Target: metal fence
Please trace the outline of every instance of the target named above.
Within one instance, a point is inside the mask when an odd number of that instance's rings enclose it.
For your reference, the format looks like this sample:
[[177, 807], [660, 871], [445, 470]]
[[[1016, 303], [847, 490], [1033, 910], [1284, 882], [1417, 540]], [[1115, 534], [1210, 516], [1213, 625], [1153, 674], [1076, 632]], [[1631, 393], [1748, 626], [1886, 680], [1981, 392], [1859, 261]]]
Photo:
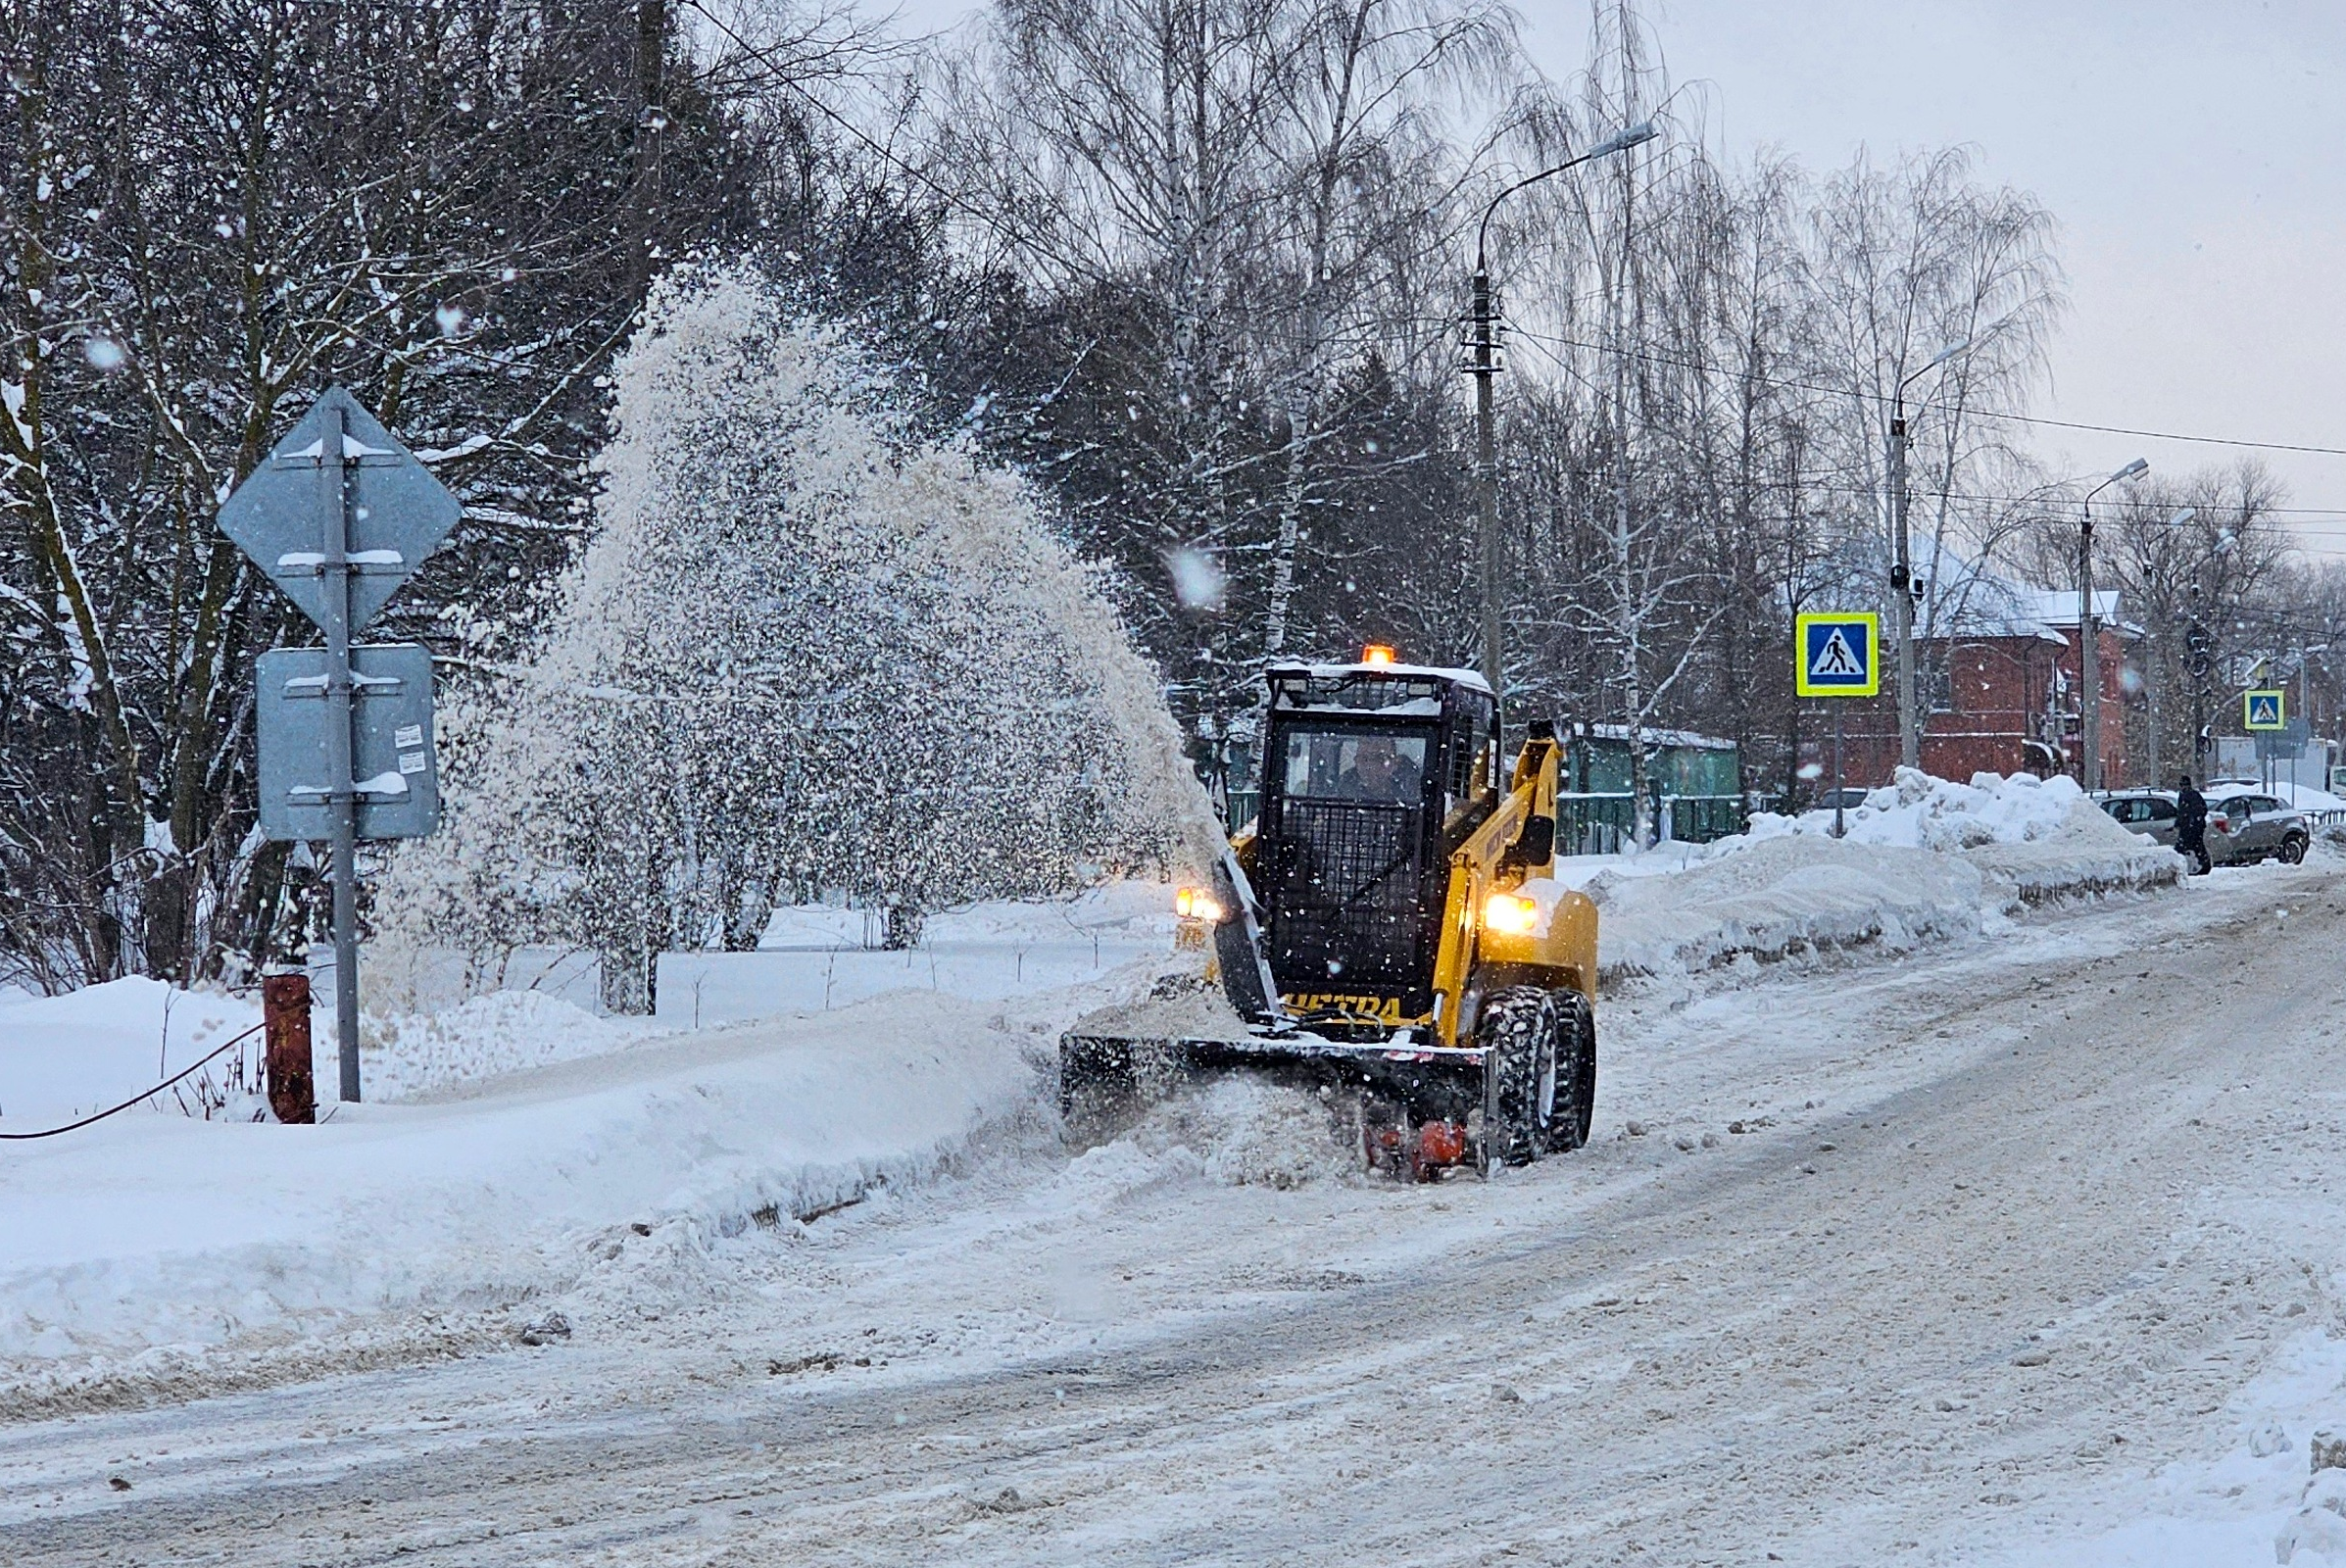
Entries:
[[[1621, 853], [1632, 841], [1635, 820], [1634, 796], [1628, 792], [1558, 794], [1558, 845], [1560, 853], [1578, 855]], [[1659, 840], [1700, 844], [1739, 833], [1748, 823], [1748, 808], [1739, 795], [1682, 796], [1654, 793], [1651, 816]]]

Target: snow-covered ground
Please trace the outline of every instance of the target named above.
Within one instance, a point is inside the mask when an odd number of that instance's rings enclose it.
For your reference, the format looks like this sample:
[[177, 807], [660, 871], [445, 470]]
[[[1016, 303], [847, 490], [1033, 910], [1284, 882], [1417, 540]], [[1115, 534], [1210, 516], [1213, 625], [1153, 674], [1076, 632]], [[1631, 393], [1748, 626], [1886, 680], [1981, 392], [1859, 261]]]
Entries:
[[1996, 931], [2019, 907], [2053, 898], [2139, 890], [2175, 881], [2181, 868], [2179, 858], [2124, 829], [2088, 801], [2073, 780], [1980, 774], [1965, 785], [1901, 768], [1895, 784], [1872, 791], [1865, 804], [1843, 813], [1844, 837], [1834, 837], [1834, 812], [1815, 811], [1792, 817], [1758, 813], [1746, 833], [1705, 845], [1666, 845], [1639, 855], [1578, 858], [1564, 864], [1559, 879], [1583, 888], [1600, 906], [1600, 964], [1609, 978], [1695, 971], [1730, 962], [1768, 961], [1792, 954], [1866, 946], [1900, 952], [1919, 944]]
[[[2346, 1419], [2346, 1253], [2326, 1174], [2346, 1145], [2328, 1042], [2346, 988], [2327, 956], [2346, 933], [2339, 860], [2236, 869], [2139, 894], [2096, 869], [2140, 848], [2081, 802], [1909, 784], [1845, 843], [1791, 822], [1723, 845], [1579, 868], [1602, 903], [1609, 969], [1596, 1146], [1501, 1181], [1410, 1191], [1365, 1180], [1312, 1100], [1228, 1083], [1166, 1105], [1127, 1138], [1070, 1156], [1047, 1102], [1051, 1039], [1064, 1020], [1142, 985], [1165, 949], [1160, 888], [1113, 887], [1072, 905], [999, 906], [933, 920], [928, 936], [1009, 964], [981, 1001], [926, 985], [825, 1011], [699, 1030], [596, 1018], [539, 993], [368, 1023], [369, 1100], [312, 1129], [258, 1124], [227, 1095], [209, 1123], [167, 1104], [51, 1142], [0, 1145], [0, 1519], [9, 1562], [80, 1562], [101, 1538], [133, 1562], [181, 1560], [177, 1523], [199, 1518], [215, 1562], [359, 1561], [326, 1545], [364, 1509], [367, 1542], [453, 1562], [1335, 1560], [1455, 1560], [1435, 1519], [1474, 1520], [1479, 1559], [2097, 1562], [2262, 1562], [2280, 1541], [2314, 1563], [2337, 1514], [2303, 1496], [2311, 1435]], [[141, 1087], [252, 1021], [247, 1004], [128, 981], [70, 999], [0, 1001], [0, 1131], [46, 1124]], [[1151, 955], [1070, 984], [1016, 957], [1064, 928]], [[248, 1528], [247, 1477], [305, 1478], [312, 1529]], [[2002, 865], [2019, 850], [2104, 897], [2033, 907]], [[1432, 1436], [1427, 1453], [1378, 1438], [1399, 1418]]]
[[[0, 1146], [0, 1406], [73, 1396], [76, 1390], [201, 1387], [263, 1361], [295, 1368], [367, 1345], [376, 1355], [479, 1340], [567, 1295], [623, 1253], [628, 1267], [659, 1272], [714, 1241], [860, 1198], [876, 1185], [925, 1180], [982, 1137], [1036, 1113], [1035, 1085], [1061, 1015], [1048, 1001], [1008, 1010], [916, 990], [822, 1015], [681, 1034], [626, 1029], [532, 993], [499, 994], [373, 1035], [366, 1053], [376, 1099], [328, 1107], [324, 1126], [289, 1129], [243, 1114], [208, 1122], [147, 1106], [54, 1141]], [[98, 1041], [95, 1063], [134, 1090], [154, 1081], [154, 1056], [132, 1063], [106, 1031], [163, 989], [125, 981], [62, 1003], [22, 1003], [11, 1012], [39, 1014], [8, 1054], [53, 1064], [25, 1076], [28, 1100], [63, 1114], [81, 1106], [53, 1066]], [[225, 1003], [197, 1008], [182, 1054], [242, 1016]], [[91, 1031], [64, 1034], [75, 1002]]]
[[[11, 1562], [434, 1563], [1341, 1562], [2259, 1563], [2326, 1527], [2301, 1518], [2313, 1432], [2346, 1425], [2346, 1250], [2330, 1181], [2346, 1144], [2331, 1040], [2346, 982], [2330, 958], [2346, 931], [2336, 861], [2224, 870], [2172, 891], [2028, 911], [1990, 940], [1954, 940], [1892, 958], [1867, 948], [1644, 981], [1606, 1002], [1597, 1141], [1589, 1150], [1495, 1180], [1403, 1189], [1355, 1177], [1310, 1099], [1229, 1085], [1167, 1107], [1130, 1137], [1070, 1157], [1040, 1121], [1012, 1117], [952, 1158], [827, 1215], [716, 1224], [775, 1189], [695, 1174], [708, 1147], [596, 1153], [671, 1185], [635, 1187], [644, 1225], [570, 1226], [570, 1252], [521, 1259], [540, 1295], [443, 1305], [439, 1339], [327, 1335], [303, 1351], [20, 1393], [0, 1433], [0, 1531]], [[804, 1044], [684, 1057], [743, 1031], [677, 1037], [313, 1130], [186, 1126], [196, 1136], [408, 1139], [425, 1166], [393, 1241], [421, 1246], [469, 1171], [548, 1161], [545, 1142], [480, 1152], [491, 1116], [559, 1139], [587, 1100], [641, 1132], [662, 1096], [680, 1121], [769, 1139], [738, 1105], [822, 1062], [860, 1082], [905, 1038], [969, 1037], [974, 1064], [1038, 1021], [919, 993], [898, 1001], [940, 1010], [904, 1029], [878, 1007], [801, 1021]], [[263, 1385], [268, 1391], [139, 1408], [155, 1396]], [[947, 1139], [970, 1123], [962, 1100], [929, 1111]], [[609, 1192], [598, 1163], [574, 1154], [570, 1179]], [[780, 1098], [762, 1115], [803, 1126]]]
[[[764, 1209], [781, 1218], [928, 1172], [1039, 1109], [1039, 1086], [1059, 1022], [1129, 991], [1164, 960], [1173, 934], [1164, 886], [1136, 880], [1060, 901], [977, 906], [932, 917], [919, 949], [880, 954], [843, 946], [863, 936], [844, 910], [782, 910], [759, 953], [665, 956], [657, 1020], [600, 1018], [535, 989], [493, 993], [432, 1011], [367, 1017], [362, 1038], [367, 1103], [327, 1107], [327, 1125], [303, 1131], [260, 1124], [258, 1040], [173, 1094], [56, 1142], [8, 1144], [0, 1179], [0, 1388], [50, 1398], [61, 1389], [178, 1382], [313, 1342], [501, 1333], [510, 1314], [573, 1289], [608, 1237], [634, 1223], [725, 1236]], [[1979, 857], [2034, 848], [2068, 886], [2095, 889], [2152, 881], [2102, 875], [2104, 858], [2169, 871], [2173, 864], [2060, 788], [1935, 785], [1913, 774], [1864, 811], [1845, 842], [1779, 818], [1736, 840], [1571, 867], [1598, 903], [1607, 976], [1670, 981], [1852, 950], [1889, 955], [2010, 929], [2016, 888]], [[42, 1128], [127, 1098], [258, 1021], [250, 1002], [129, 980], [62, 999], [0, 1003], [0, 1132]], [[337, 1082], [327, 1008], [314, 1032], [321, 1096]]]

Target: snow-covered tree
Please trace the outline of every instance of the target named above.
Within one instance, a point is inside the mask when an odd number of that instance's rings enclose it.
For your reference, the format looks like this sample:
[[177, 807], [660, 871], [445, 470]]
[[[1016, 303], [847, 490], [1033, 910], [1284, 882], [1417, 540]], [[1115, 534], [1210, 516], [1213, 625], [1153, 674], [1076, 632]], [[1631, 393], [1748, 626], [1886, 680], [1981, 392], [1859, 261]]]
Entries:
[[1044, 525], [1022, 485], [955, 448], [918, 439], [897, 408], [887, 376], [839, 333], [803, 319], [784, 293], [750, 269], [709, 268], [678, 272], [655, 289], [644, 327], [615, 371], [614, 423], [592, 538], [552, 593], [544, 640], [522, 665], [468, 696], [449, 726], [451, 822], [440, 840], [419, 842], [395, 867], [381, 902], [383, 920], [413, 942], [485, 950], [528, 940], [571, 942], [599, 953], [613, 1006], [648, 1007], [656, 955], [670, 948], [752, 947], [775, 905], [828, 889], [890, 909], [892, 930], [909, 938], [923, 910], [980, 896], [1064, 890], [1104, 864], [1197, 860], [1214, 850], [1210, 812], [1187, 771], [1163, 698], [1092, 579]]

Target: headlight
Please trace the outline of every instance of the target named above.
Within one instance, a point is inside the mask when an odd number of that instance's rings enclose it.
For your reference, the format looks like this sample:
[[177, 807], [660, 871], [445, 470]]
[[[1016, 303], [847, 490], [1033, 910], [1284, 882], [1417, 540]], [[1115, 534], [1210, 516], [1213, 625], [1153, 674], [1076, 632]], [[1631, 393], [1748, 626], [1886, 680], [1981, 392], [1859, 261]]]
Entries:
[[1177, 891], [1175, 902], [1177, 916], [1207, 923], [1219, 922], [1223, 912], [1219, 903], [1207, 891], [1192, 888], [1182, 888]]
[[1497, 893], [1488, 899], [1484, 912], [1484, 923], [1487, 929], [1503, 934], [1522, 934], [1530, 932], [1538, 922], [1540, 907], [1535, 901], [1515, 894]]

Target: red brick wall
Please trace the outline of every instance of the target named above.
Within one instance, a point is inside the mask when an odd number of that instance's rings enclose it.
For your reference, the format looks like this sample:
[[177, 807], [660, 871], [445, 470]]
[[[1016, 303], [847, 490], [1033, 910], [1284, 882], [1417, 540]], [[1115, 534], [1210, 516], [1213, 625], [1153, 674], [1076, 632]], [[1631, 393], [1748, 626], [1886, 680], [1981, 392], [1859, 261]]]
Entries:
[[[2078, 651], [2074, 637], [2066, 647], [2031, 637], [1966, 639], [1947, 649], [1948, 708], [1927, 715], [1919, 757], [1925, 771], [1961, 782], [1979, 770], [2008, 774], [2028, 768], [2025, 743], [2039, 736], [2055, 664], [2068, 672], [2071, 690], [2077, 690]], [[1876, 699], [1810, 703], [1804, 758], [1826, 767], [1821, 785], [1831, 781], [1833, 709], [1841, 709], [1846, 780], [1855, 786], [1887, 783], [1899, 757], [1893, 672], [1885, 671], [1883, 695]], [[2126, 705], [2123, 692], [2124, 640], [2105, 628], [2099, 632], [2103, 772], [2110, 788], [2133, 782], [2126, 747]], [[2075, 772], [2081, 744], [2073, 724], [2063, 739]]]

